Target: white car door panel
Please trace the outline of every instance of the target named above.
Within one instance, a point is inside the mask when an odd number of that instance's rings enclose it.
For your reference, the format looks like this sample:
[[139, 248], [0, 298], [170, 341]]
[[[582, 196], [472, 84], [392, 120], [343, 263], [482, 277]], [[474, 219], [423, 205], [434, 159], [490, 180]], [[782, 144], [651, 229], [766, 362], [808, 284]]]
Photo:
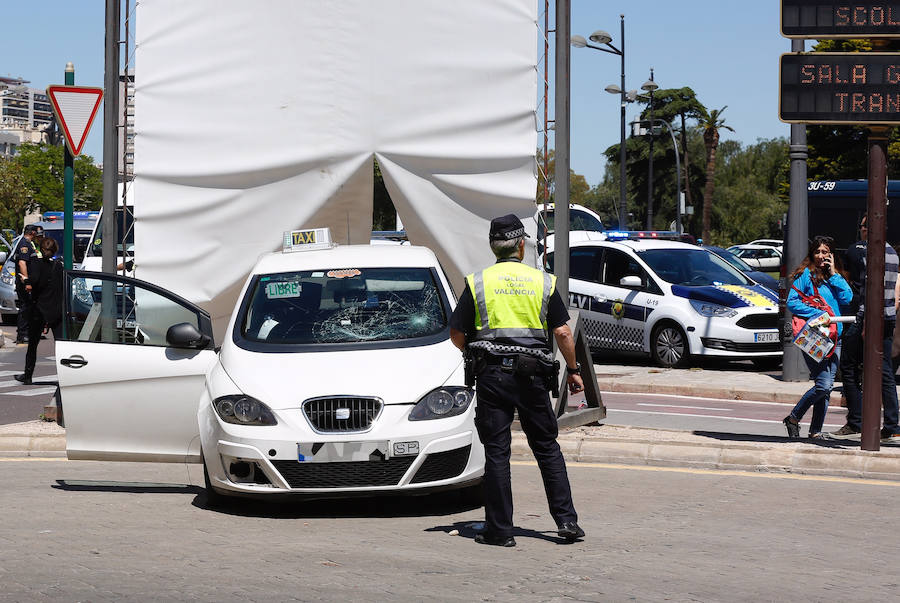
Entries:
[[[217, 359], [211, 340], [212, 332], [208, 314], [189, 302], [147, 283], [130, 278], [96, 273], [69, 272], [67, 277], [66, 334], [56, 345], [55, 353], [67, 439], [67, 455], [71, 459], [171, 462], [199, 462], [200, 450], [197, 414], [206, 374]], [[170, 325], [188, 322], [209, 339], [197, 342], [197, 348], [175, 347], [165, 343], [165, 334]]]

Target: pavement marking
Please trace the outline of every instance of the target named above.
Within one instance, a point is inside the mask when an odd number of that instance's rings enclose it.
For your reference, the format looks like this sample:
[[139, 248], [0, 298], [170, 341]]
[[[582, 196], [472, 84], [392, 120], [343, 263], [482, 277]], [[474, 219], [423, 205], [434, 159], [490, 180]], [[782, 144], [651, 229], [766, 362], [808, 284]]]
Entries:
[[679, 408], [688, 409], [703, 410], [716, 411], [733, 412], [734, 409], [723, 408], [680, 405], [661, 404], [643, 403], [637, 403], [637, 406], [659, 407], [668, 408]]
[[[24, 386], [21, 382], [14, 380], [4, 380], [0, 382], [0, 388], [4, 388], [16, 386]], [[33, 377], [33, 381], [57, 381], [57, 375], [53, 375], [41, 375]]]
[[68, 459], [64, 457], [0, 457], [0, 462], [46, 462], [57, 461], [68, 462]]
[[[567, 462], [566, 466], [570, 468], [574, 467], [612, 469], [636, 470], [641, 471], [686, 473], [701, 475], [725, 475], [743, 477], [751, 477], [769, 479], [781, 479], [870, 485], [900, 487], [900, 481], [869, 479], [871, 478], [855, 478], [783, 473], [765, 473], [749, 471], [710, 469], [701, 469], [620, 464], [579, 462]], [[537, 466], [536, 461], [511, 461], [511, 465], [528, 466]]]
[[[717, 419], [722, 419], [730, 421], [739, 421], [763, 423], [776, 424], [781, 424], [783, 421], [775, 420], [751, 419], [752, 418], [733, 417], [717, 415], [708, 415], [689, 413], [671, 413], [655, 411], [645, 411], [637, 410], [608, 408], [608, 412], [645, 414], [652, 415], [658, 415], [682, 417], [708, 418]], [[831, 424], [825, 423], [822, 427], [842, 427], [844, 423]], [[807, 425], [807, 422], [801, 422], [802, 425]], [[717, 410], [724, 410], [722, 409], [714, 409]]]

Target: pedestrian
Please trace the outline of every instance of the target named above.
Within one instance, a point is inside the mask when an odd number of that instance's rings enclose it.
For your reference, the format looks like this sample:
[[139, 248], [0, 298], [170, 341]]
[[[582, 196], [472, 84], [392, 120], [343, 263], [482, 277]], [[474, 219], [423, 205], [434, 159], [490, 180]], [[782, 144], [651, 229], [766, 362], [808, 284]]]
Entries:
[[550, 337], [552, 333], [566, 361], [567, 383], [570, 392], [582, 391], [583, 387], [571, 332], [567, 325], [568, 311], [556, 287], [556, 277], [523, 264], [526, 234], [522, 222], [514, 215], [510, 214], [491, 220], [489, 239], [497, 263], [481, 271], [467, 276], [464, 291], [450, 321], [452, 342], [473, 361], [477, 400], [475, 424], [485, 451], [484, 495], [485, 499], [485, 530], [474, 537], [477, 543], [509, 547], [516, 545], [513, 535], [513, 505], [510, 471], [511, 424], [516, 410], [530, 447], [539, 465], [551, 515], [555, 521], [558, 535], [569, 543], [586, 535], [578, 525], [564, 459], [557, 441], [558, 422], [550, 403], [549, 392], [558, 370], [550, 350]]
[[[853, 297], [853, 292], [841, 272], [834, 255], [834, 243], [832, 237], [815, 236], [804, 260], [791, 275], [792, 285], [787, 298], [787, 307], [793, 315], [808, 321], [824, 314], [826, 326], [831, 324], [830, 315], [840, 315], [842, 311], [847, 309]], [[800, 437], [799, 422], [810, 407], [814, 408], [808, 437], [815, 439], [823, 438], [822, 430], [834, 379], [840, 360], [841, 345], [839, 338], [830, 354], [817, 361], [806, 354], [803, 355], [814, 384], [800, 399], [788, 416], [782, 419], [790, 438]], [[836, 337], [841, 337], [842, 323], [836, 323]], [[830, 311], [820, 308], [821, 301], [825, 302]]]
[[51, 330], [56, 341], [61, 335], [62, 311], [62, 298], [64, 286], [64, 272], [62, 264], [55, 256], [58, 250], [56, 241], [48, 237], [42, 240], [40, 248], [41, 257], [33, 257], [28, 264], [28, 277], [24, 283], [32, 301], [32, 306], [29, 320], [28, 343], [25, 359], [24, 373], [15, 375], [15, 379], [27, 385], [31, 384], [37, 356], [37, 349], [42, 334]]
[[[862, 397], [860, 365], [863, 360], [863, 337], [867, 303], [866, 296], [867, 217], [864, 213], [860, 223], [860, 240], [848, 250], [848, 262], [852, 281], [857, 294], [854, 300], [858, 307], [856, 312], [857, 322], [848, 326], [849, 333], [845, 335], [844, 341], [848, 346], [848, 352], [841, 364], [845, 398], [847, 402], [847, 415], [846, 424], [836, 431], [828, 434], [830, 438], [846, 440], [860, 438], [862, 423]], [[884, 316], [882, 366], [882, 393], [883, 425], [880, 438], [883, 443], [900, 442], [900, 413], [893, 365], [891, 361], [891, 351], [896, 323], [895, 291], [898, 278], [898, 266], [900, 259], [892, 246], [885, 242], [885, 266], [883, 282], [883, 300], [872, 300], [870, 311], [879, 311], [883, 305]]]
[[28, 342], [28, 328], [32, 307], [32, 300], [24, 284], [28, 276], [28, 261], [39, 253], [38, 246], [43, 235], [43, 229], [40, 225], [30, 224], [25, 227], [21, 238], [13, 257], [14, 267], [16, 274], [15, 287], [19, 309], [17, 319], [17, 327], [16, 344]]

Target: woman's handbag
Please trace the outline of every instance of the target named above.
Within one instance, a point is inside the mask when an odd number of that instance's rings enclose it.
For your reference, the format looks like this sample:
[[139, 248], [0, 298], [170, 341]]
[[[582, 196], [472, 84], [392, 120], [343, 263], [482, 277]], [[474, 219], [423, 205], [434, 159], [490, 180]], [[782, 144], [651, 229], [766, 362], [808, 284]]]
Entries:
[[[799, 290], [796, 286], [792, 285], [792, 289], [797, 292], [804, 304], [810, 307], [824, 311], [830, 316], [835, 316], [834, 312], [827, 302], [822, 298], [814, 281], [811, 281], [814, 291], [812, 296], [806, 294]], [[796, 338], [807, 322], [807, 320], [797, 316], [792, 316], [792, 328], [793, 336]], [[833, 322], [828, 325], [828, 337], [835, 342], [837, 341], [837, 324]], [[826, 357], [830, 357], [833, 353], [833, 349], [829, 351]]]

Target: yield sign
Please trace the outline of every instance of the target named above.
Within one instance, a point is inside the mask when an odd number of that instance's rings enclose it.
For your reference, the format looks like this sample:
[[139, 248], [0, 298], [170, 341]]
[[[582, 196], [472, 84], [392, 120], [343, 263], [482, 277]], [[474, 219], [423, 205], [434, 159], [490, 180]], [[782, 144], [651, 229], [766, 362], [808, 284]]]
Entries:
[[69, 151], [75, 156], [80, 153], [100, 104], [103, 94], [103, 89], [94, 87], [82, 87], [59, 85], [53, 85], [46, 88], [55, 115], [64, 133]]

